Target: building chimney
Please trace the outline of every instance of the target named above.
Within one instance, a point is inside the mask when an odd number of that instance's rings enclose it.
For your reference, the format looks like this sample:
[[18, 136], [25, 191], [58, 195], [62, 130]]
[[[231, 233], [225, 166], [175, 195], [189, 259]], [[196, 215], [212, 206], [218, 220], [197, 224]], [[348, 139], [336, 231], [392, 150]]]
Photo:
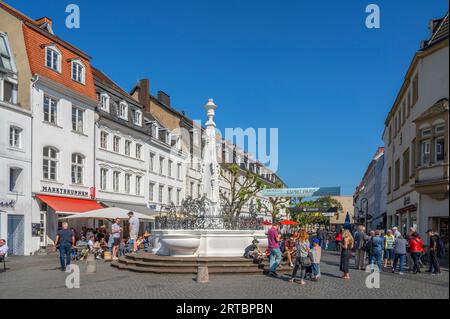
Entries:
[[145, 111], [150, 112], [150, 108], [149, 91], [149, 87], [150, 83], [149, 79], [141, 79], [139, 82], [139, 86], [138, 99], [141, 104], [145, 106], [144, 107]]
[[170, 107], [170, 96], [164, 92], [162, 91], [158, 91], [158, 93], [157, 97], [158, 101], [165, 105], [166, 106]]

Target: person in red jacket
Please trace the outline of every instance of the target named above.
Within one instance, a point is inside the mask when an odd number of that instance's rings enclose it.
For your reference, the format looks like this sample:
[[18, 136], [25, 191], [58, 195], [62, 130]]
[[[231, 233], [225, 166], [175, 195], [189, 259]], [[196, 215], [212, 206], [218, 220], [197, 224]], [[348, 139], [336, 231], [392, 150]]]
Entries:
[[424, 251], [423, 246], [423, 240], [422, 240], [417, 232], [414, 232], [411, 236], [407, 248], [409, 248], [412, 259], [414, 264], [413, 271], [414, 274], [420, 273], [420, 271], [419, 260]]

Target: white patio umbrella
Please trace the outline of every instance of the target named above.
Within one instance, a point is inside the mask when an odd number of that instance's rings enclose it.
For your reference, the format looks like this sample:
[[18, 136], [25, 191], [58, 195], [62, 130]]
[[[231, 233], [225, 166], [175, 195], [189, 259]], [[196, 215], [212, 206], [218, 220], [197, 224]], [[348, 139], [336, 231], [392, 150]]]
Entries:
[[[104, 219], [108, 219], [112, 220], [116, 218], [127, 219], [128, 217], [129, 210], [124, 209], [119, 207], [108, 207], [102, 209], [94, 210], [84, 213], [79, 213], [66, 217], [59, 219], [78, 219], [85, 218]], [[142, 219], [153, 220], [154, 217], [142, 214], [143, 213], [133, 212], [135, 217]]]

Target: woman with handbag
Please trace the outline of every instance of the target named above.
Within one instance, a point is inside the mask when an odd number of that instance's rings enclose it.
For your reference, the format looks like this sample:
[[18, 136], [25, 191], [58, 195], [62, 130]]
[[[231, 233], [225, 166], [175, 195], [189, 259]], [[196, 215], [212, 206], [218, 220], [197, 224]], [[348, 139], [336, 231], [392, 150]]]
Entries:
[[302, 285], [306, 284], [304, 280], [306, 276], [306, 268], [312, 265], [310, 254], [310, 247], [309, 236], [307, 232], [302, 229], [298, 234], [295, 245], [296, 245], [296, 257], [294, 269], [290, 281], [292, 284], [295, 280], [296, 276], [300, 267], [300, 277], [301, 279], [300, 284]]
[[342, 239], [341, 258], [340, 269], [344, 274], [342, 278], [345, 279], [350, 279], [349, 272], [349, 268], [351, 253], [352, 248], [353, 250], [354, 244], [354, 240], [349, 230], [347, 229], [346, 229], [343, 234]]

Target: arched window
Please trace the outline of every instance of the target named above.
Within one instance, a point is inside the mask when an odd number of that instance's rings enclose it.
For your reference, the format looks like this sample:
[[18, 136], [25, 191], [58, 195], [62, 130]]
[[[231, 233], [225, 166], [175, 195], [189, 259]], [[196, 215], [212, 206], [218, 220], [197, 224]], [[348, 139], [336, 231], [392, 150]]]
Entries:
[[43, 150], [43, 178], [47, 180], [51, 180], [55, 181], [57, 178], [58, 152], [59, 154], [58, 150], [52, 147], [44, 147]]
[[72, 63], [72, 80], [73, 80], [80, 83], [85, 84], [85, 67], [83, 63], [79, 60], [73, 60]]
[[61, 72], [61, 63], [62, 57], [60, 52], [56, 46], [54, 45], [50, 45], [45, 48], [45, 52], [46, 56], [45, 63], [46, 67], [47, 67], [58, 72]]
[[72, 185], [73, 184], [77, 184], [82, 185], [83, 183], [84, 163], [84, 156], [80, 154], [76, 153], [75, 153], [73, 154], [72, 155], [71, 176]]

